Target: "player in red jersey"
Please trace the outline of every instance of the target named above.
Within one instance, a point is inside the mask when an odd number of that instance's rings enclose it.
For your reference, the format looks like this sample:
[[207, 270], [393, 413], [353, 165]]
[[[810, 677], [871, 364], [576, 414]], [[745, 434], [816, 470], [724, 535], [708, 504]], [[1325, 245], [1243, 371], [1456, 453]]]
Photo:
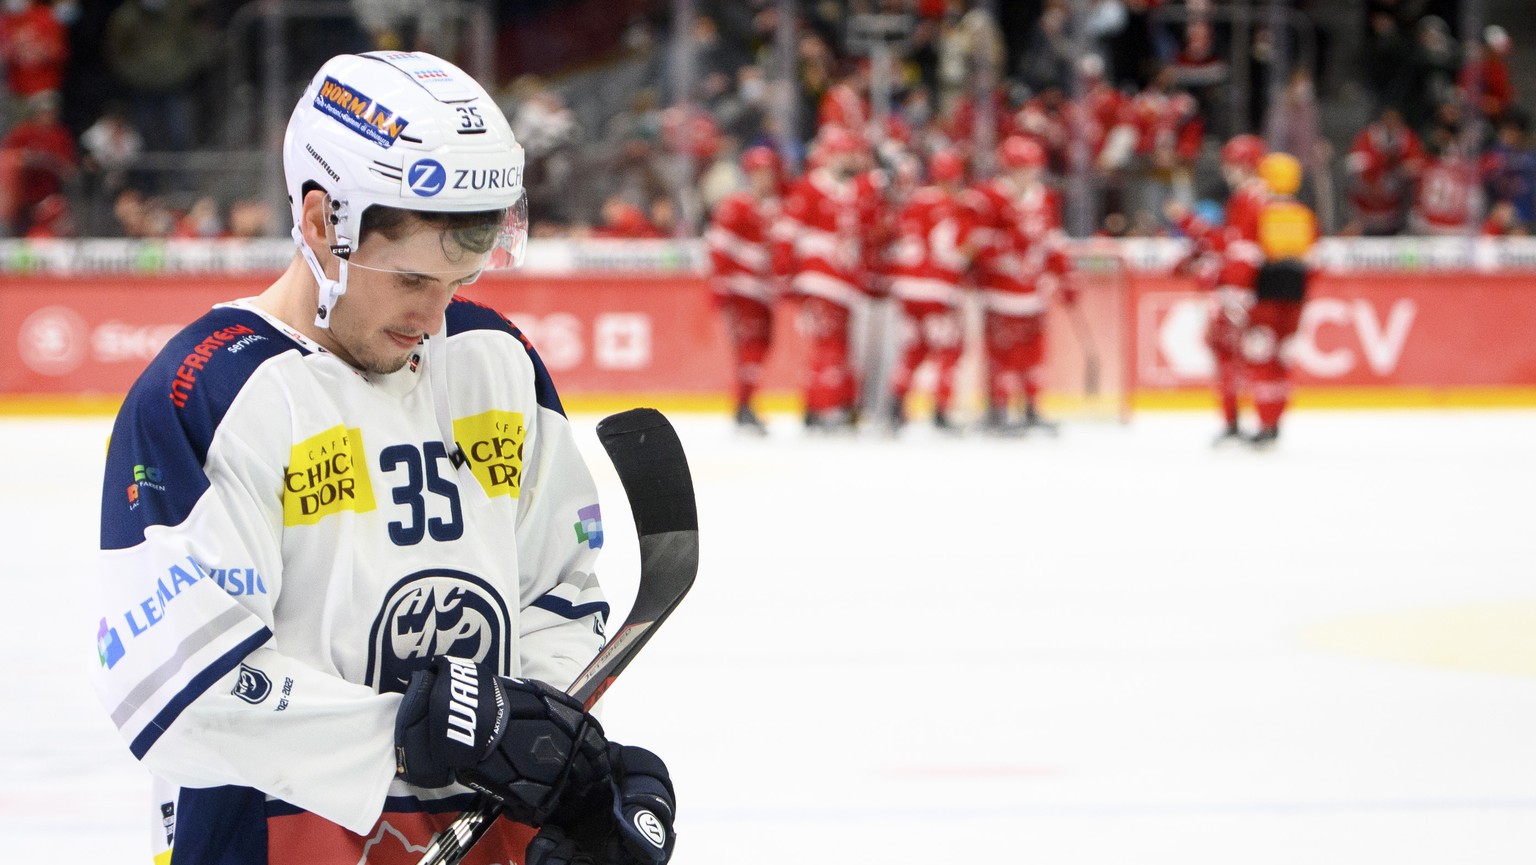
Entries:
[[704, 236], [711, 263], [711, 288], [717, 308], [723, 316], [734, 352], [734, 416], [737, 426], [744, 431], [765, 435], [768, 430], [751, 405], [771, 342], [774, 307], [787, 266], [781, 257], [776, 260], [773, 233], [780, 216], [782, 177], [779, 158], [771, 148], [759, 145], [743, 152], [740, 163], [749, 185], [725, 197], [717, 206]]
[[1181, 204], [1172, 203], [1166, 208], [1168, 217], [1193, 241], [1193, 251], [1177, 270], [1194, 274], [1201, 287], [1212, 292], [1212, 304], [1205, 338], [1215, 360], [1215, 384], [1224, 427], [1215, 444], [1243, 441], [1239, 423], [1239, 399], [1243, 384], [1245, 366], [1241, 352], [1242, 337], [1253, 305], [1252, 286], [1263, 258], [1258, 242], [1259, 217], [1271, 194], [1257, 171], [1268, 150], [1262, 138], [1244, 134], [1230, 139], [1221, 150], [1222, 172], [1230, 190], [1224, 225], [1203, 221]]
[[1456, 236], [1471, 234], [1474, 226], [1481, 228], [1484, 208], [1479, 162], [1468, 155], [1448, 130], [1437, 130], [1416, 182], [1409, 222], [1411, 233], [1419, 235]]
[[1249, 441], [1259, 448], [1272, 447], [1278, 438], [1280, 421], [1288, 402], [1290, 387], [1291, 344], [1299, 322], [1309, 278], [1306, 257], [1319, 233], [1313, 212], [1294, 198], [1302, 179], [1302, 166], [1296, 158], [1283, 152], [1267, 155], [1258, 169], [1272, 196], [1259, 213], [1258, 242], [1265, 258], [1255, 277], [1255, 302], [1243, 336], [1242, 347], [1261, 428]]
[[1387, 107], [1355, 137], [1345, 162], [1350, 178], [1348, 200], [1352, 215], [1346, 233], [1379, 236], [1395, 235], [1404, 229], [1414, 181], [1422, 168], [1424, 155], [1422, 143], [1418, 136], [1405, 122], [1399, 109]]
[[[1009, 136], [998, 149], [999, 177], [972, 187], [966, 199], [973, 212], [972, 242], [976, 245], [974, 279], [984, 298], [989, 400], [985, 426], [992, 431], [1054, 430], [1054, 425], [1042, 419], [1038, 407], [1045, 348], [1044, 313], [1051, 297], [1060, 289], [1067, 304], [1076, 301], [1068, 283], [1069, 262], [1060, 245], [1060, 198], [1040, 179], [1047, 155], [1037, 141], [1020, 136]], [[1010, 406], [1022, 396], [1023, 416], [1017, 424], [1010, 421]]]
[[783, 210], [784, 230], [778, 237], [779, 253], [789, 274], [792, 294], [799, 299], [809, 342], [805, 387], [806, 427], [833, 431], [853, 427], [859, 385], [850, 361], [850, 324], [852, 307], [872, 291], [871, 264], [873, 257], [872, 239], [880, 208], [878, 187], [860, 175], [865, 144], [854, 134], [840, 126], [823, 127], [814, 145], [815, 166], [786, 191]]
[[902, 314], [902, 348], [892, 375], [890, 421], [893, 432], [905, 423], [904, 405], [916, 371], [926, 360], [933, 360], [937, 374], [934, 401], [934, 423], [940, 430], [955, 431], [948, 414], [956, 370], [963, 349], [963, 324], [960, 310], [962, 282], [969, 265], [968, 230], [970, 212], [962, 206], [965, 166], [962, 157], [952, 149], [939, 150], [928, 160], [928, 182], [911, 193], [895, 220], [894, 237], [885, 257], [885, 272], [888, 277], [891, 295], [899, 302]]

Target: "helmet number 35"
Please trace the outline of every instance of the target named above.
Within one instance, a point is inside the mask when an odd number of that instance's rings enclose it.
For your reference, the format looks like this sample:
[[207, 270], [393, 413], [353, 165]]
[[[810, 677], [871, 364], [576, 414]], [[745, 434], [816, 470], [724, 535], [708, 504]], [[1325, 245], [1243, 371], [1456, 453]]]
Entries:
[[460, 130], [476, 130], [485, 128], [485, 122], [480, 114], [477, 106], [455, 106], [460, 119]]

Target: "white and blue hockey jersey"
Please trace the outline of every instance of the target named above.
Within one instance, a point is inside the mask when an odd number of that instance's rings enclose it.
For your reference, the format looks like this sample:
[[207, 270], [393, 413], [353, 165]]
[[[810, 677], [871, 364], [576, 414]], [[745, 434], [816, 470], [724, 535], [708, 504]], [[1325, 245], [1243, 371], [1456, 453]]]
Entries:
[[[246, 301], [218, 306], [173, 339], [134, 385], [115, 423], [107, 461], [102, 500], [97, 692], [130, 749], [158, 779], [154, 819], [164, 830], [157, 862], [174, 846], [176, 865], [414, 862], [430, 836], [472, 800], [463, 787], [426, 792], [396, 780], [392, 737], [399, 695], [412, 672], [440, 653], [473, 658], [508, 674], [566, 686], [600, 648], [607, 608], [592, 570], [603, 536], [596, 492], [548, 375], [534, 350], [499, 314], [462, 298], [449, 305], [443, 331], [428, 338], [408, 366], [388, 376], [362, 373]], [[528, 830], [500, 820], [484, 861], [519, 862]]]

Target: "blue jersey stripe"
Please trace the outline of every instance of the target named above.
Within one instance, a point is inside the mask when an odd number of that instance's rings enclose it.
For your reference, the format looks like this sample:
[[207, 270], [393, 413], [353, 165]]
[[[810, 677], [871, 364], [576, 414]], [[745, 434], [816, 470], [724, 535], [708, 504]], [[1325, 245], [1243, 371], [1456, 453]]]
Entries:
[[597, 613], [605, 623], [609, 615], [610, 607], [606, 602], [591, 602], [578, 605], [559, 597], [548, 595], [544, 595], [532, 602], [530, 606], [538, 608], [572, 620], [579, 619]]
[[196, 676], [172, 699], [166, 705], [130, 744], [130, 750], [136, 758], [142, 760], [148, 751], [191, 702], [203, 694], [213, 683], [236, 667], [252, 652], [270, 640], [272, 632], [264, 627], [212, 663]]

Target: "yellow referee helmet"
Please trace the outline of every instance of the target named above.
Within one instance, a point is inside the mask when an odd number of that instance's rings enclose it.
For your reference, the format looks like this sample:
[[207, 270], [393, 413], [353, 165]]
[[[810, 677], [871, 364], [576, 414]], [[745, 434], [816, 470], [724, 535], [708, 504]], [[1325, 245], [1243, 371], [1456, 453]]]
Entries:
[[1294, 195], [1300, 188], [1302, 176], [1302, 166], [1297, 158], [1285, 152], [1273, 152], [1263, 157], [1258, 166], [1258, 175], [1272, 193], [1280, 195]]

